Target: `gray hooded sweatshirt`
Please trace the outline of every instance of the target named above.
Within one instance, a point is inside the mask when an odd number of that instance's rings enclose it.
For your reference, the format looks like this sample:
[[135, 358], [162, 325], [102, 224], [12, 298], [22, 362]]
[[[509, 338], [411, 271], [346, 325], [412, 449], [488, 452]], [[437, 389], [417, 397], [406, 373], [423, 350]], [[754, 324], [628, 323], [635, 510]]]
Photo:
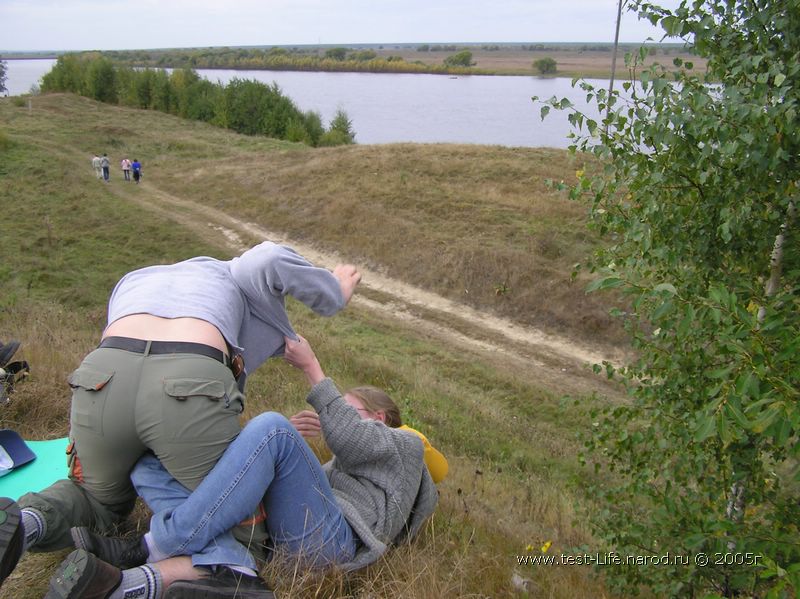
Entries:
[[216, 326], [228, 344], [243, 354], [246, 370], [238, 382], [243, 391], [247, 373], [252, 372], [272, 356], [283, 355], [284, 336], [297, 339], [285, 309], [284, 296], [291, 295], [320, 315], [331, 316], [343, 308], [345, 304], [338, 279], [328, 270], [314, 266], [290, 248], [266, 241], [227, 262], [209, 257], [198, 257], [174, 264], [150, 266], [128, 273], [119, 281], [109, 300], [108, 324], [127, 315], [144, 313], [165, 318], [193, 317], [207, 321]]
[[354, 408], [347, 404], [331, 379], [326, 378], [312, 389], [307, 398], [319, 415], [326, 442], [335, 457], [323, 466], [343, 514], [361, 543], [352, 562], [339, 565], [346, 570], [359, 569], [377, 560], [388, 548], [414, 536], [434, 510], [438, 501], [438, 492], [424, 462], [424, 448], [422, 440], [412, 432], [390, 427], [379, 421], [362, 419]]

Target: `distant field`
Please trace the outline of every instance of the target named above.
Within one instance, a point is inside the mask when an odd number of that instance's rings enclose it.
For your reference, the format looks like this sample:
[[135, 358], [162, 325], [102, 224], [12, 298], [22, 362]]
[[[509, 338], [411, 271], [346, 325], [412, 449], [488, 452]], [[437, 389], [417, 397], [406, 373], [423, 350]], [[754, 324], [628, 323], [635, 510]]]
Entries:
[[[509, 49], [501, 46], [499, 50], [484, 50], [479, 46], [467, 47], [473, 54], [476, 69], [498, 74], [515, 75], [537, 74], [532, 65], [534, 61], [546, 57], [552, 58], [558, 63], [556, 76], [610, 78], [612, 59], [612, 51], [569, 49], [525, 51], [518, 49]], [[397, 48], [386, 46], [375, 51], [381, 56], [399, 55], [409, 62], [418, 60], [430, 64], [441, 64], [444, 58], [455, 52], [435, 51], [422, 52], [406, 47]], [[672, 67], [672, 60], [677, 57], [693, 63], [696, 71], [701, 72], [705, 69], [705, 60], [677, 48], [659, 48], [645, 60], [645, 66], [657, 62]], [[620, 49], [617, 60], [616, 78], [629, 78], [629, 71], [625, 68], [624, 57], [625, 51]]]
[[[540, 75], [533, 65], [536, 60], [550, 57], [557, 62], [557, 72], [547, 76], [601, 78], [609, 78], [613, 55], [613, 44], [562, 43], [562, 44], [363, 44], [336, 47], [340, 52], [340, 59], [329, 58], [332, 46], [281, 46], [186, 48], [107, 51], [105, 55], [129, 65], [150, 67], [301, 70], [318, 71], [390, 72], [430, 72], [461, 75], [471, 73], [487, 75]], [[692, 69], [701, 76], [705, 72], [706, 63], [678, 44], [648, 44], [648, 55], [638, 69], [657, 63], [673, 68], [673, 61], [678, 58], [693, 65]], [[632, 74], [625, 64], [625, 53], [638, 54], [639, 45], [625, 44], [618, 49], [616, 75], [620, 79], [630, 79]], [[463, 50], [471, 51], [474, 66], [445, 66], [443, 60]]]

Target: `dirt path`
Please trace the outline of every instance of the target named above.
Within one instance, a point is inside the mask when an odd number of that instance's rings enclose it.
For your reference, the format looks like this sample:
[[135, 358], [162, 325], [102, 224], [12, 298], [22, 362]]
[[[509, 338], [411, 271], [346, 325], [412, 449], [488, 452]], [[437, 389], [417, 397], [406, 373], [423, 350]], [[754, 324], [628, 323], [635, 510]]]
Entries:
[[[601, 382], [590, 370], [589, 365], [606, 361], [622, 363], [623, 355], [603, 355], [592, 348], [583, 346], [569, 339], [545, 333], [535, 328], [518, 324], [453, 301], [372, 270], [359, 267], [364, 277], [351, 304], [405, 323], [424, 335], [430, 335], [471, 351], [475, 351], [515, 368], [535, 369], [530, 375], [544, 384], [553, 383], [555, 388], [571, 392], [584, 392], [597, 389]], [[345, 260], [338, 256], [298, 242], [281, 233], [268, 230], [254, 223], [244, 222], [218, 210], [166, 192], [145, 181], [139, 186], [114, 186], [114, 192], [165, 218], [174, 220], [208, 238], [211, 242], [238, 253], [265, 239], [288, 245], [314, 263], [329, 268]]]

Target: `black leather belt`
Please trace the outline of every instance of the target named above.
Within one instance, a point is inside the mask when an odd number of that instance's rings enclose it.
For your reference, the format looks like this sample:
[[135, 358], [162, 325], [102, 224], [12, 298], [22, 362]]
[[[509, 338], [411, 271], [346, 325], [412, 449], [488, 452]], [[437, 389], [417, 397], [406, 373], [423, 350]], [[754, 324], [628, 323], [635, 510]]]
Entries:
[[148, 342], [150, 344], [148, 354], [172, 354], [185, 353], [201, 355], [212, 358], [231, 368], [231, 360], [225, 353], [218, 349], [204, 344], [189, 342], [163, 341], [149, 341], [131, 338], [110, 336], [102, 340], [99, 347], [117, 349], [144, 354], [147, 349]]

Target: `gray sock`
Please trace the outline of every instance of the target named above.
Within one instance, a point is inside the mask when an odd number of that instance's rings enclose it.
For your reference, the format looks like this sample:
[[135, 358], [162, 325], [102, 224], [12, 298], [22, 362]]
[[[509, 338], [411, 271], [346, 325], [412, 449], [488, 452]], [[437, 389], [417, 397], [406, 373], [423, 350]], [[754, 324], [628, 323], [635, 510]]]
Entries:
[[134, 597], [137, 599], [161, 599], [163, 591], [163, 583], [159, 571], [148, 564], [135, 568], [123, 570], [123, 575], [121, 583], [107, 599], [125, 599]]
[[148, 562], [153, 563], [167, 559], [171, 556], [160, 551], [156, 545], [152, 537], [152, 533], [148, 531], [144, 536], [143, 539], [148, 551]]
[[21, 511], [23, 527], [25, 535], [23, 547], [23, 553], [40, 541], [44, 536], [46, 532], [46, 522], [42, 513], [33, 508], [23, 508]]

